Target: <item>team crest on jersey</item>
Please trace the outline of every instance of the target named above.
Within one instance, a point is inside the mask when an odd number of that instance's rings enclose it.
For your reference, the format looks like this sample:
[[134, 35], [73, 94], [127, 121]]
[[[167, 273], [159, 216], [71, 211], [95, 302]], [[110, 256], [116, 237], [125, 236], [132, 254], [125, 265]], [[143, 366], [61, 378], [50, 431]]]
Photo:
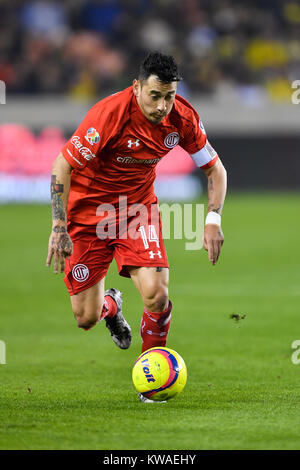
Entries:
[[92, 127], [93, 128], [89, 128], [85, 136], [85, 138], [92, 146], [100, 141], [100, 136], [96, 129]]
[[180, 137], [178, 133], [176, 132], [172, 132], [165, 137], [164, 141], [164, 145], [168, 148], [170, 149], [174, 147], [178, 144]]

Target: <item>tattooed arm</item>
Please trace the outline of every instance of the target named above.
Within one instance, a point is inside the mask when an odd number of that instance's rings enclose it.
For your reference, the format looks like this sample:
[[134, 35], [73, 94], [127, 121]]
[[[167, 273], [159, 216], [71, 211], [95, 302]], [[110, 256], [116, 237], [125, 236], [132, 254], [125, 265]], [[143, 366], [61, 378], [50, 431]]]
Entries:
[[72, 253], [72, 242], [67, 232], [67, 219], [66, 212], [70, 186], [71, 172], [72, 168], [60, 152], [52, 166], [51, 185], [52, 224], [52, 231], [49, 239], [48, 254], [46, 263], [46, 267], [51, 265], [52, 256], [54, 259], [54, 273], [58, 273], [60, 263], [60, 272], [64, 272], [65, 257], [69, 257]]
[[[203, 170], [208, 178], [208, 212], [215, 212], [220, 215], [221, 215], [226, 193], [227, 185], [227, 173], [220, 159], [218, 160], [213, 167]], [[206, 224], [204, 230], [204, 247], [208, 252], [209, 260], [215, 265], [218, 259], [224, 241], [224, 237], [220, 226], [213, 224]]]

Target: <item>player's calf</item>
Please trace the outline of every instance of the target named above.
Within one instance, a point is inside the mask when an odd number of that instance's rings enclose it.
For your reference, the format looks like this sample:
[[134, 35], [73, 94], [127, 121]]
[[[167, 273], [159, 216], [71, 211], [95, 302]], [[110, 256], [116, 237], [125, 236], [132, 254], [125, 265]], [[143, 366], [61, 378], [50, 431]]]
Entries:
[[104, 278], [96, 284], [70, 297], [74, 316], [77, 322], [78, 327], [83, 329], [88, 330], [93, 327], [99, 322], [101, 313], [103, 308], [104, 296]]
[[163, 287], [162, 287], [152, 296], [146, 297], [148, 296], [143, 296], [143, 301], [145, 310], [152, 312], [164, 312], [168, 306], [169, 303], [168, 292], [167, 288]]
[[144, 310], [141, 323], [142, 352], [152, 347], [162, 346], [166, 346], [167, 337], [170, 326], [172, 305], [168, 297], [168, 286], [169, 272], [167, 268], [147, 267], [131, 267], [129, 270], [131, 277], [135, 284], [142, 298], [144, 305]]
[[146, 280], [140, 288], [140, 291], [144, 306], [147, 311], [156, 312], [163, 312], [167, 308], [169, 303], [168, 292], [168, 284], [158, 277], [154, 278], [155, 279], [150, 278]]
[[170, 327], [171, 319], [171, 315], [172, 305], [171, 301], [168, 301], [168, 305], [166, 309], [162, 311], [158, 312], [149, 311], [146, 309], [144, 310], [141, 323], [141, 327], [140, 331], [142, 340], [142, 352], [154, 347], [161, 347], [166, 346], [167, 338]]

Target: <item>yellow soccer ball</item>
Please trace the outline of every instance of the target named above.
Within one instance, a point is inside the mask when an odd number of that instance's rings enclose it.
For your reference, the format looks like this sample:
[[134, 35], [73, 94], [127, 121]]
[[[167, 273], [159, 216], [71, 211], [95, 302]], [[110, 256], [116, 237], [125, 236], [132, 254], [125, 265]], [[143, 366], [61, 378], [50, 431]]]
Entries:
[[170, 399], [182, 392], [187, 380], [187, 369], [183, 358], [174, 350], [164, 347], [154, 347], [142, 353], [135, 362], [132, 372], [132, 378], [135, 389], [145, 397], [155, 401], [161, 401]]

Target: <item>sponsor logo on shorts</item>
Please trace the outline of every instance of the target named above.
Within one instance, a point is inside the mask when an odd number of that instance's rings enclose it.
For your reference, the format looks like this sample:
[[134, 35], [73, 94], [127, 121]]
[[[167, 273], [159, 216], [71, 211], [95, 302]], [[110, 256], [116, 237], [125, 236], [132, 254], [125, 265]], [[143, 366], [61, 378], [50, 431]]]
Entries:
[[178, 144], [180, 137], [178, 133], [176, 132], [172, 132], [165, 137], [164, 141], [164, 145], [168, 148], [170, 148], [170, 149], [174, 147]]
[[78, 150], [79, 154], [80, 154], [88, 161], [96, 157], [96, 155], [92, 153], [90, 149], [87, 147], [83, 146], [83, 145], [80, 140], [79, 136], [76, 136], [76, 135], [71, 138], [71, 142]]
[[85, 136], [85, 138], [92, 146], [100, 141], [100, 136], [96, 129], [92, 127], [90, 128], [89, 128]]
[[75, 280], [79, 282], [83, 282], [88, 279], [89, 275], [89, 270], [87, 266], [83, 264], [78, 264], [72, 268], [72, 275]]

